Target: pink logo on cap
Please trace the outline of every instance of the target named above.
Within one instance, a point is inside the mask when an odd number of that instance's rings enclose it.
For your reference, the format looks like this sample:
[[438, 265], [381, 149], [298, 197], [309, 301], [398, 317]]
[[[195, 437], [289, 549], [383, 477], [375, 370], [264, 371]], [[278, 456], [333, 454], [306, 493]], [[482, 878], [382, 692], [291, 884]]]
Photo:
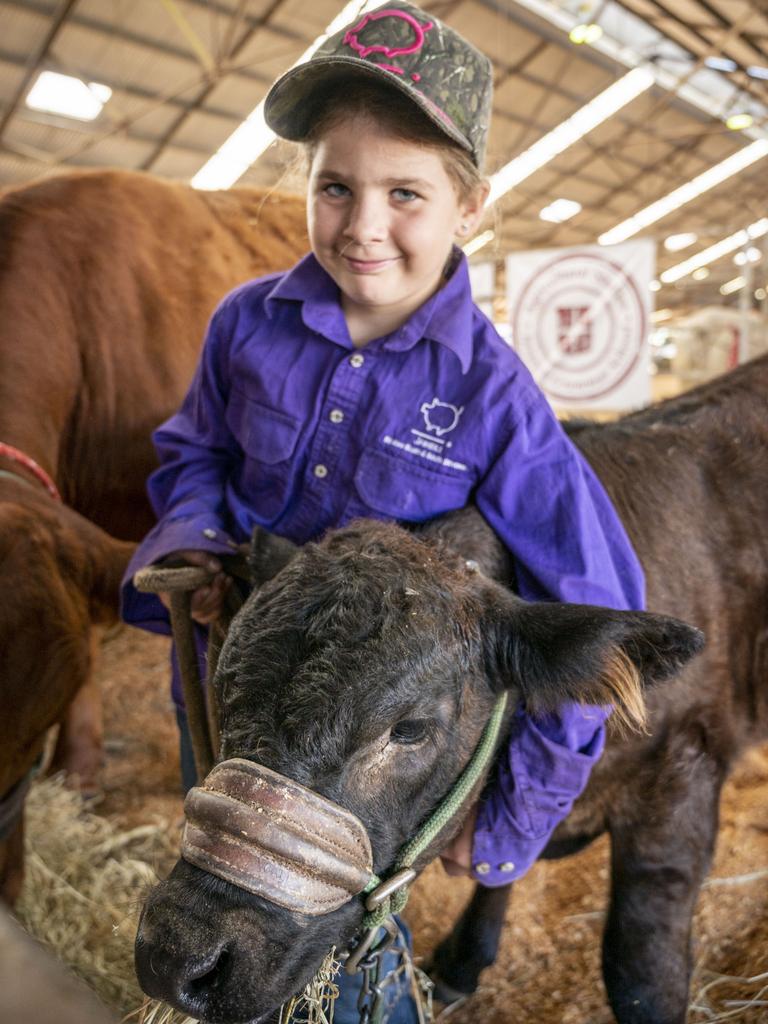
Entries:
[[[387, 9], [366, 14], [356, 26], [346, 32], [343, 43], [354, 49], [361, 58], [366, 58], [373, 53], [382, 53], [390, 59], [420, 50], [424, 44], [426, 32], [433, 28], [434, 22], [428, 22], [423, 25], [407, 12], [397, 9]], [[365, 46], [358, 40], [357, 36], [369, 22], [381, 19], [386, 17], [392, 17], [406, 21], [414, 31], [415, 37], [413, 43], [406, 47], [390, 47], [382, 45]], [[392, 64], [378, 64], [377, 66], [397, 74], [404, 74], [404, 69]], [[410, 76], [415, 82], [421, 79], [417, 72]]]

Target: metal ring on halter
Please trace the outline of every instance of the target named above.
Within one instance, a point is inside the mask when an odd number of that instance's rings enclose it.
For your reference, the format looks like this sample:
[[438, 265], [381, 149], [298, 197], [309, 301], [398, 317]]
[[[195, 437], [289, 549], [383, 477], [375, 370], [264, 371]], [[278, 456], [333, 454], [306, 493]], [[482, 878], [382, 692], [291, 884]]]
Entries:
[[381, 884], [367, 896], [365, 903], [366, 910], [372, 914], [387, 898], [403, 887], [409, 885], [415, 880], [417, 873], [413, 868], [403, 868]]

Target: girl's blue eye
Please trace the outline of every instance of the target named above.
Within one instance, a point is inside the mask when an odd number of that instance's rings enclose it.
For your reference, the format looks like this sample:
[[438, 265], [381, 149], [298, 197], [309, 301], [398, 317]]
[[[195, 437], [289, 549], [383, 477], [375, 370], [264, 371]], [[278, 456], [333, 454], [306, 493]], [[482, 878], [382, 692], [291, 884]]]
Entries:
[[392, 194], [397, 200], [409, 202], [419, 198], [416, 192], [406, 188], [395, 188]]
[[345, 186], [339, 183], [330, 183], [323, 187], [323, 193], [332, 197], [343, 197], [349, 194], [349, 189]]

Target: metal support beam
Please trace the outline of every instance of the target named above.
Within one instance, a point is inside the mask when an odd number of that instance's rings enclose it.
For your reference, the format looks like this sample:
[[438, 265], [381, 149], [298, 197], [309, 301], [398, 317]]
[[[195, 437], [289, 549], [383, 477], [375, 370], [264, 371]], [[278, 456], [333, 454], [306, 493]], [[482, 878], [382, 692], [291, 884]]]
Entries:
[[[158, 143], [152, 153], [141, 163], [141, 169], [147, 171], [151, 169], [182, 125], [192, 113], [200, 108], [224, 76], [223, 74], [207, 83], [185, 110], [181, 112]], [[274, 0], [257, 22], [251, 22], [249, 27], [243, 34], [229, 55], [225, 55], [224, 59], [227, 64], [235, 60], [257, 31], [267, 26], [268, 22], [282, 4], [284, 0]]]
[[[114, 42], [126, 42], [159, 54], [168, 56], [188, 62], [192, 68], [197, 63], [187, 49], [148, 37], [124, 27], [117, 28], [113, 25], [91, 17], [87, 17], [74, 11], [67, 20], [68, 24], [94, 32]], [[16, 7], [48, 19], [51, 15], [45, 5], [36, 0], [2, 0], [2, 6]], [[300, 45], [304, 42], [304, 37], [287, 31], [282, 28], [270, 26], [270, 31]], [[263, 80], [265, 76], [261, 76], [245, 67], [237, 70], [245, 77]], [[261, 27], [261, 23], [247, 18], [247, 23], [252, 26]], [[71, 0], [70, 8], [77, 0]]]
[[63, 0], [53, 17], [47, 32], [38, 49], [29, 62], [28, 69], [22, 77], [21, 81], [7, 108], [0, 119], [0, 140], [18, 105], [28, 88], [41, 63], [47, 54], [76, 0]]
[[[107, 75], [99, 74], [99, 81], [108, 86], [116, 93], [121, 93], [129, 98], [153, 103], [157, 101], [158, 94], [148, 89], [133, 84], [128, 86], [121, 80]], [[234, 127], [241, 122], [242, 118], [231, 111], [218, 107], [208, 107], [205, 112], [211, 115], [232, 122]], [[26, 62], [18, 56], [0, 48], [0, 65], [6, 64], [15, 67], [26, 67]], [[187, 110], [187, 104], [177, 97], [172, 97], [164, 100], [164, 105], [181, 110]], [[271, 78], [265, 75], [260, 75], [254, 81], [266, 88], [271, 82]], [[70, 121], [67, 126], [71, 131], [75, 126], [82, 130], [85, 123], [74, 122]], [[53, 66], [65, 70], [57, 61], [51, 61]], [[239, 73], [239, 69], [235, 69], [232, 73]]]

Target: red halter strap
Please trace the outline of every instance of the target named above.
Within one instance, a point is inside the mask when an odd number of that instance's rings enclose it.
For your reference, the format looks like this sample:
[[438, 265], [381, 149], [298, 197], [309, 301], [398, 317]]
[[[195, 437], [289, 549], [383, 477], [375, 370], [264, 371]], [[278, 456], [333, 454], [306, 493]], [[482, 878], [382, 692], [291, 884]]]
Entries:
[[24, 467], [40, 482], [54, 499], [63, 503], [61, 495], [52, 479], [42, 467], [33, 459], [20, 450], [0, 441], [0, 456], [4, 456]]

